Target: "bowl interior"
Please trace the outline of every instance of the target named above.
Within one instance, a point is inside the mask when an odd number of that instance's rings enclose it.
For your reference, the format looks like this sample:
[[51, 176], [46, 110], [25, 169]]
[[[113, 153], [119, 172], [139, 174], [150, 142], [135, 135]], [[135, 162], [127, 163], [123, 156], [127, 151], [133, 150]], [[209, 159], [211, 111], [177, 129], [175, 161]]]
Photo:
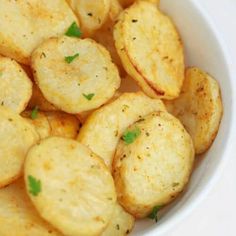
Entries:
[[224, 108], [224, 114], [218, 135], [214, 143], [208, 152], [203, 156], [198, 158], [196, 166], [190, 182], [185, 192], [161, 214], [160, 221], [156, 224], [150, 220], [143, 220], [138, 222], [132, 235], [160, 235], [170, 228], [196, 205], [204, 196], [204, 194], [209, 189], [213, 182], [215, 176], [222, 164], [224, 158], [226, 158], [226, 152], [232, 121], [232, 111], [233, 107], [232, 100], [232, 82], [230, 78], [229, 66], [227, 63], [227, 57], [221, 40], [219, 34], [215, 31], [215, 27], [202, 8], [198, 5], [197, 0], [163, 0], [161, 3], [161, 9], [171, 17], [177, 26], [184, 44], [186, 57], [186, 66], [198, 66], [212, 75], [220, 84], [222, 93]]

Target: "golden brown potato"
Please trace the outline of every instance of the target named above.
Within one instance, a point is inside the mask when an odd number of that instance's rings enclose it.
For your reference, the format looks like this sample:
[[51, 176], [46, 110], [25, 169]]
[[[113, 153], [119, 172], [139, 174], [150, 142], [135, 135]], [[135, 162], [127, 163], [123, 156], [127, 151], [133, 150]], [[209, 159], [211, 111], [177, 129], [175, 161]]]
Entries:
[[170, 18], [165, 15], [153, 4], [143, 1], [138, 1], [120, 14], [118, 23], [115, 25], [114, 32], [115, 45], [124, 67], [127, 73], [134, 79], [135, 79], [144, 92], [151, 97], [158, 98], [172, 99], [179, 96], [184, 77], [184, 56], [182, 43], [174, 25]]
[[21, 178], [14, 183], [0, 190], [0, 200], [1, 204], [0, 213], [0, 235], [3, 236], [61, 236], [63, 235], [56, 230], [45, 221], [41, 218], [30, 201], [26, 193], [24, 183]]
[[221, 120], [223, 111], [220, 89], [218, 83], [211, 76], [200, 69], [195, 67], [193, 68], [188, 68], [186, 71], [186, 76], [180, 97], [176, 100], [167, 102], [167, 106], [170, 112], [180, 119], [190, 134], [192, 136], [195, 148], [195, 152], [198, 154], [205, 152], [212, 144], [217, 134]]
[[12, 59], [0, 56], [0, 106], [3, 106], [8, 108], [17, 113], [21, 113], [26, 107], [31, 97], [32, 93], [32, 83], [23, 69], [19, 64]]
[[24, 0], [26, 1], [21, 0], [17, 1], [1, 0], [0, 3], [0, 54], [10, 57], [24, 64], [30, 64], [30, 56], [33, 50], [47, 38], [60, 35], [66, 32], [70, 25], [74, 22], [78, 22], [76, 17], [65, 1], [66, 0], [55, 0], [51, 1], [45, 0]]
[[111, 168], [113, 158], [117, 145], [122, 134], [128, 126], [139, 120], [144, 116], [154, 111], [165, 110], [163, 103], [158, 99], [151, 99], [141, 92], [135, 93], [125, 93], [121, 95], [118, 99], [102, 107], [91, 114], [82, 127], [78, 135], [77, 140], [83, 144], [87, 146], [95, 153], [103, 159], [109, 168]]
[[48, 120], [51, 130], [50, 136], [58, 136], [66, 138], [70, 138], [72, 139], [76, 138], [79, 131], [80, 126], [80, 122], [79, 121], [75, 116], [62, 112], [45, 112], [45, 114]]
[[27, 121], [19, 115], [6, 108], [0, 106], [0, 187], [6, 186], [21, 176], [26, 153], [27, 153], [30, 147], [36, 143], [40, 139], [34, 127]]
[[81, 25], [82, 29], [83, 35], [89, 35], [102, 26], [106, 20], [108, 16], [109, 10], [110, 10], [111, 0], [95, 0], [97, 1], [91, 0], [67, 0], [67, 1], [76, 14], [80, 20]]
[[160, 0], [119, 0], [120, 4], [124, 7], [126, 8], [127, 7], [133, 4], [134, 2], [139, 1], [146, 1], [152, 3], [156, 4], [154, 5], [159, 5], [160, 4]]
[[45, 97], [44, 97], [42, 93], [36, 84], [33, 84], [33, 91], [32, 96], [29, 102], [28, 107], [30, 109], [35, 109], [33, 108], [37, 107], [42, 111], [54, 111], [58, 110], [57, 108], [47, 101]]
[[53, 137], [44, 140], [30, 150], [26, 158], [24, 175], [28, 193], [34, 205], [42, 217], [52, 224], [52, 225], [60, 230], [63, 234], [72, 236], [83, 235], [97, 236], [106, 228], [113, 213], [116, 202], [116, 194], [113, 179], [108, 169], [102, 160], [94, 154], [87, 148], [76, 141], [59, 137]]
[[37, 110], [37, 107], [30, 111], [24, 111], [21, 115], [27, 119], [35, 128], [40, 137], [40, 139], [43, 139], [49, 137], [51, 133], [51, 128], [48, 120], [45, 114]]
[[119, 142], [113, 163], [113, 174], [117, 192], [118, 200], [126, 210], [137, 218], [141, 218], [145, 217], [151, 213], [154, 207], [159, 206], [163, 206], [172, 201], [181, 192], [188, 182], [192, 169], [194, 161], [194, 149], [191, 137], [186, 131], [180, 122], [173, 116], [166, 112], [159, 111], [150, 114], [128, 128], [123, 134], [122, 138]]
[[131, 232], [134, 225], [134, 221], [135, 221], [134, 217], [128, 213], [117, 203], [115, 206], [115, 209], [108, 225], [104, 231], [101, 235], [102, 236], [124, 236], [130, 233]]
[[114, 94], [120, 85], [120, 79], [118, 71], [115, 65], [111, 62], [111, 58], [106, 49], [91, 39], [79, 39], [63, 36], [59, 38], [52, 38], [44, 42], [32, 55], [32, 66], [35, 72], [35, 80], [46, 99], [60, 109], [68, 113], [76, 114], [85, 111], [91, 110], [99, 107], [108, 101]]

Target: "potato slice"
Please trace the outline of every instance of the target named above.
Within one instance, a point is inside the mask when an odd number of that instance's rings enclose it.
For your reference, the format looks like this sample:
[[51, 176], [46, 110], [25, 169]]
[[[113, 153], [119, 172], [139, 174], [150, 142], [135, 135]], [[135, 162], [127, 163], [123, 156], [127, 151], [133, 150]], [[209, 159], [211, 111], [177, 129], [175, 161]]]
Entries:
[[107, 19], [110, 8], [111, 2], [111, 0], [95, 0], [97, 1], [91, 0], [66, 0], [79, 18], [81, 23], [82, 30], [84, 35], [90, 34], [101, 27]]
[[[34, 126], [40, 137], [40, 139], [43, 139], [49, 137], [51, 133], [51, 128], [48, 120], [45, 114], [41, 112], [36, 110], [31, 110], [33, 111], [24, 111], [21, 115], [24, 117]], [[33, 113], [36, 112], [35, 117], [34, 117]]]
[[73, 22], [77, 22], [77, 18], [64, 0], [57, 0], [51, 1], [45, 0], [37, 1], [39, 0], [23, 1], [24, 0], [17, 1], [1, 0], [0, 3], [0, 54], [11, 57], [24, 64], [30, 64], [30, 56], [33, 50], [47, 38], [60, 35], [66, 32], [66, 31]]
[[58, 110], [57, 108], [47, 101], [36, 84], [33, 84], [33, 91], [32, 96], [29, 102], [28, 107], [30, 109], [35, 109], [33, 108], [37, 107], [42, 111], [54, 111]]
[[0, 213], [0, 235], [5, 236], [50, 236], [62, 236], [62, 234], [57, 231], [51, 226], [41, 218], [30, 201], [26, 193], [24, 183], [21, 178], [14, 183], [0, 190], [0, 200], [1, 204]]
[[128, 213], [117, 203], [115, 206], [115, 210], [114, 211], [111, 219], [107, 227], [103, 233], [102, 232], [101, 236], [124, 236], [130, 233], [131, 232], [134, 225], [134, 221], [135, 221], [134, 217]]
[[111, 61], [109, 53], [100, 45], [90, 39], [77, 39], [64, 36], [59, 38], [52, 38], [43, 43], [32, 55], [32, 65], [35, 71], [35, 78], [39, 87], [46, 99], [57, 107], [66, 112], [75, 114], [96, 108], [107, 102], [114, 94], [120, 84], [120, 79], [118, 71], [115, 65]]
[[3, 106], [8, 108], [17, 113], [21, 113], [26, 107], [31, 97], [32, 93], [32, 83], [23, 69], [19, 64], [12, 59], [0, 56], [0, 106]]
[[184, 77], [184, 56], [182, 43], [173, 23], [168, 17], [161, 13], [155, 5], [144, 1], [139, 1], [124, 11], [119, 15], [119, 20], [114, 29], [114, 33], [115, 45], [124, 67], [127, 73], [134, 79], [135, 79], [146, 94], [152, 97], [157, 98], [173, 99], [179, 96]]
[[141, 92], [136, 93], [126, 93], [120, 96], [118, 99], [111, 103], [102, 107], [94, 112], [86, 121], [79, 133], [77, 140], [83, 144], [87, 146], [95, 153], [101, 157], [105, 162], [110, 169], [112, 164], [114, 154], [118, 143], [121, 136], [127, 127], [151, 112], [161, 110], [165, 110], [163, 103], [157, 99], [152, 99], [148, 97]]
[[192, 170], [194, 159], [194, 149], [191, 137], [185, 130], [181, 123], [173, 116], [166, 112], [159, 111], [144, 117], [143, 121], [137, 122], [127, 129], [118, 145], [113, 164], [113, 174], [117, 192], [118, 200], [126, 210], [137, 218], [141, 218], [145, 217], [152, 212], [153, 208], [157, 206], [163, 206], [172, 201], [181, 192], [188, 182]]
[[170, 112], [180, 119], [183, 124], [192, 137], [194, 142], [195, 152], [198, 154], [204, 153], [212, 144], [217, 134], [222, 117], [223, 111], [220, 89], [217, 81], [213, 79], [210, 75], [204, 72], [198, 68], [194, 67], [195, 68], [188, 68], [186, 71], [186, 76], [180, 97], [172, 102], [170, 100], [168, 105]]
[[22, 173], [22, 169], [25, 158], [26, 152], [27, 154], [29, 148], [38, 141], [39, 137], [34, 127], [21, 117], [17, 114], [14, 113], [8, 109], [0, 106], [0, 188], [12, 182], [18, 178]]
[[87, 148], [76, 141], [59, 137], [53, 137], [42, 141], [31, 149], [27, 156], [25, 164], [25, 180], [27, 187], [28, 193], [31, 199], [41, 216], [57, 228], [64, 234], [73, 236], [82, 235], [99, 235], [105, 228], [108, 224], [114, 209], [116, 201], [116, 194], [112, 176], [102, 160], [94, 154]]
[[80, 125], [80, 123], [78, 119], [74, 116], [66, 113], [60, 112], [47, 112], [45, 113], [48, 119], [51, 129], [51, 136], [58, 136], [66, 138], [70, 138], [72, 139], [76, 138], [79, 131]]

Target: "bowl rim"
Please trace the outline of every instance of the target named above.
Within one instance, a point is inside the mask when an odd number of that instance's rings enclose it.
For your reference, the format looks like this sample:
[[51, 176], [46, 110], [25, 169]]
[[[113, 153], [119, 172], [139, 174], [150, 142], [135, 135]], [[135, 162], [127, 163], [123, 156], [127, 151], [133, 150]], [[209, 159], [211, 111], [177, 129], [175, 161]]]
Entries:
[[215, 23], [202, 4], [197, 0], [191, 0], [194, 8], [196, 8], [199, 14], [205, 21], [215, 37], [221, 49], [223, 59], [226, 65], [226, 75], [227, 73], [231, 91], [232, 97], [230, 122], [229, 127], [231, 127], [230, 131], [228, 134], [222, 157], [218, 164], [213, 173], [210, 177], [208, 181], [201, 191], [193, 195], [191, 204], [187, 207], [177, 210], [176, 214], [173, 215], [168, 222], [161, 225], [157, 225], [157, 227], [149, 230], [148, 232], [145, 232], [145, 236], [155, 236], [162, 235], [166, 233], [172, 229], [176, 225], [185, 218], [202, 202], [212, 189], [215, 184], [220, 177], [229, 159], [233, 154], [233, 141], [236, 136], [236, 123], [233, 121], [236, 120], [236, 80], [234, 80], [232, 58], [229, 52], [229, 49], [223, 38], [217, 28]]

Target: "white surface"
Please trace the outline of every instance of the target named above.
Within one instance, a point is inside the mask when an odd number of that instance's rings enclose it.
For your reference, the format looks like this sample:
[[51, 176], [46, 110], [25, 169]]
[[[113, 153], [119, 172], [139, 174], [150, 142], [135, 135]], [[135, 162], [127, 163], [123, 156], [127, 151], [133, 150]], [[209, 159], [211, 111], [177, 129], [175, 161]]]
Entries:
[[[232, 157], [226, 165], [219, 181], [214, 187], [203, 202], [183, 221], [168, 233], [164, 236], [221, 236], [236, 236], [236, 162], [236, 158]], [[236, 0], [199, 0], [209, 13], [217, 25], [219, 30], [222, 34], [229, 48], [233, 61], [233, 68], [235, 68], [235, 80], [236, 78]], [[235, 144], [236, 146], [236, 139]]]

